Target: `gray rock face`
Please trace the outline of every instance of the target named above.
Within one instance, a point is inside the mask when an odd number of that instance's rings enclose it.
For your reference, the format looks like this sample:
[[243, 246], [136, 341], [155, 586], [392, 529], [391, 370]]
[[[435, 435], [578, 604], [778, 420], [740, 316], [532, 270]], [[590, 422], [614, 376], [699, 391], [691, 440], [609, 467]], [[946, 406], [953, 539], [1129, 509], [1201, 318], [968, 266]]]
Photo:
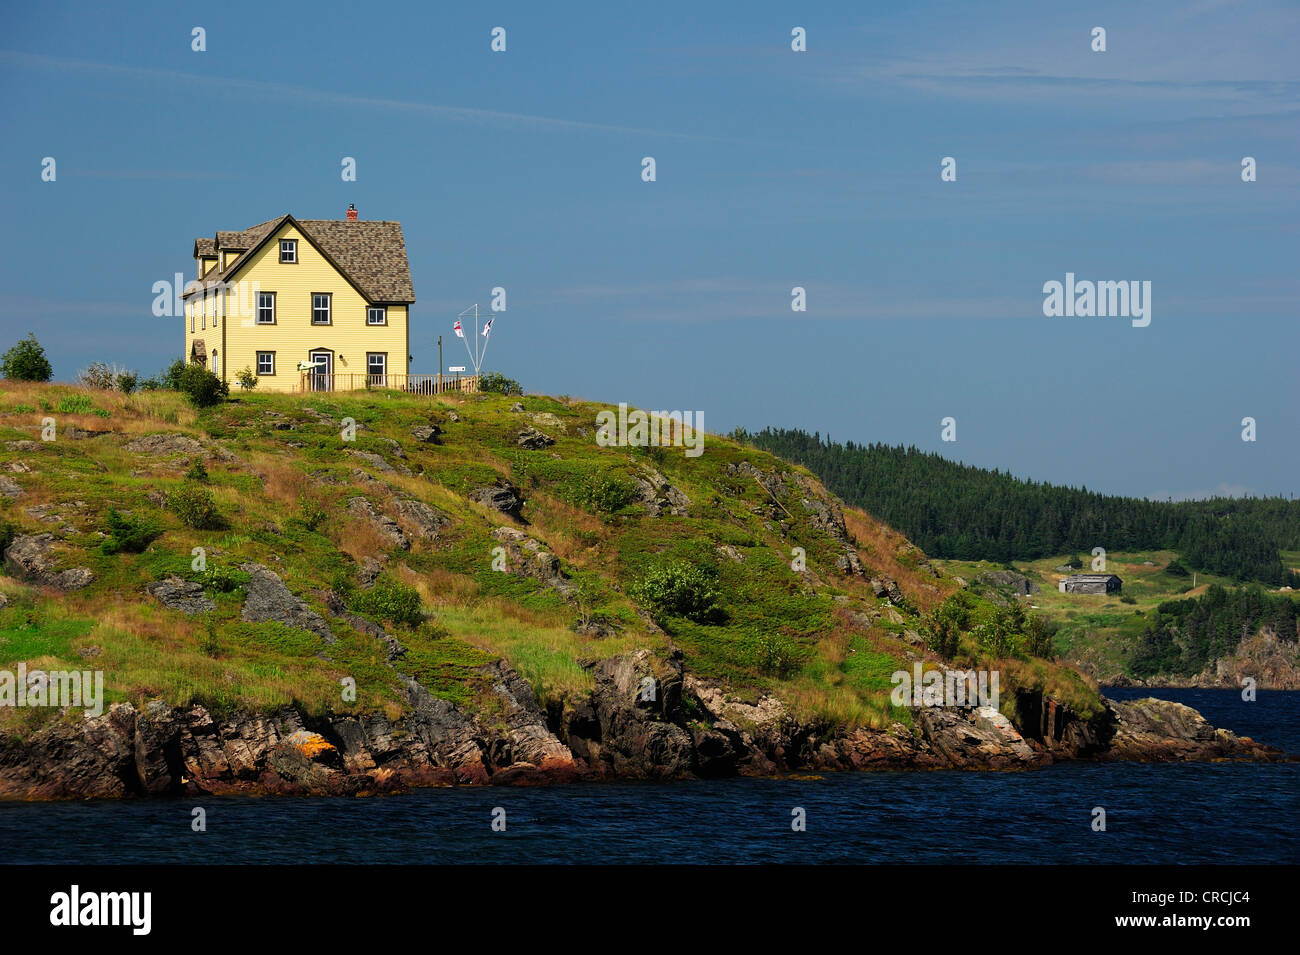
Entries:
[[535, 428], [529, 427], [521, 430], [518, 434], [516, 443], [518, 447], [528, 450], [539, 450], [554, 444], [554, 439]]
[[419, 441], [423, 443], [438, 444], [443, 430], [436, 423], [413, 427], [410, 434]]
[[240, 569], [250, 575], [250, 581], [245, 586], [246, 598], [241, 617], [244, 621], [251, 622], [273, 621], [307, 630], [321, 636], [327, 644], [332, 644], [335, 638], [324, 619], [299, 598], [291, 593], [277, 574], [262, 565], [254, 563], [241, 564]]
[[521, 519], [521, 509], [525, 502], [518, 488], [505, 479], [500, 479], [492, 485], [475, 489], [470, 494], [471, 498], [487, 506], [516, 519]]
[[563, 572], [558, 557], [544, 549], [540, 542], [511, 527], [502, 526], [493, 530], [492, 536], [505, 545], [507, 572], [541, 581], [558, 592], [564, 599], [571, 599], [577, 590]]
[[414, 530], [415, 535], [422, 540], [433, 540], [451, 524], [451, 519], [435, 508], [418, 500], [410, 499], [397, 499], [392, 505], [400, 518], [408, 523]]
[[52, 586], [66, 591], [80, 589], [96, 580], [94, 573], [87, 567], [76, 567], [59, 571], [54, 570], [49, 552], [54, 540], [51, 534], [21, 535], [15, 538], [4, 551], [4, 566], [11, 574], [46, 586]]
[[206, 597], [203, 586], [197, 582], [185, 580], [177, 576], [170, 577], [146, 585], [146, 591], [160, 601], [165, 607], [188, 614], [204, 613], [215, 609], [215, 603]]
[[377, 578], [382, 571], [383, 565], [377, 560], [368, 556], [362, 558], [356, 574], [359, 585], [365, 590], [373, 587]]
[[0, 495], [12, 499], [22, 496], [25, 492], [19, 483], [11, 478], [6, 476], [0, 475]]
[[1010, 589], [1013, 593], [1023, 596], [1040, 591], [1040, 586], [1036, 583], [1031, 581], [1023, 574], [1017, 572], [1005, 570], [983, 572], [975, 578], [977, 582], [997, 587]]
[[347, 453], [370, 465], [383, 472], [392, 472], [394, 469], [385, 458], [378, 454], [357, 450], [349, 450]]
[[199, 441], [181, 434], [171, 433], [158, 433], [135, 438], [126, 444], [126, 450], [136, 453], [153, 455], [176, 454], [195, 454], [201, 452], [203, 447]]
[[648, 468], [636, 478], [638, 487], [636, 501], [644, 505], [647, 513], [657, 517], [667, 513], [676, 516], [687, 516], [690, 499], [683, 491], [672, 485], [664, 475], [652, 468]]
[[395, 521], [376, 510], [367, 498], [355, 497], [348, 500], [348, 511], [353, 515], [370, 523], [389, 546], [403, 550], [410, 550], [410, 541]]

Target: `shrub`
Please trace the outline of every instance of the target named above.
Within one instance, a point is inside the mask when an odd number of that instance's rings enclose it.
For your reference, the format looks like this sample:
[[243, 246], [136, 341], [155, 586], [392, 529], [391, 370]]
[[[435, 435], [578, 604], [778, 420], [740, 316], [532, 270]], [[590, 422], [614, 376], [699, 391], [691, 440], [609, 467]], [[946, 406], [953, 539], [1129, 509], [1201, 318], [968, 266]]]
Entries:
[[248, 366], [236, 373], [235, 378], [239, 385], [245, 390], [253, 390], [257, 385], [259, 379], [249, 366]]
[[213, 497], [207, 489], [197, 482], [186, 481], [179, 489], [168, 495], [167, 504], [184, 524], [194, 529], [217, 529], [220, 525], [220, 520]]
[[588, 484], [585, 490], [585, 503], [592, 509], [606, 513], [613, 513], [630, 503], [636, 495], [637, 485], [630, 479], [616, 473], [606, 473]]
[[207, 407], [215, 405], [227, 398], [229, 393], [229, 385], [199, 363], [190, 363], [180, 374], [177, 389], [184, 393], [196, 407]]
[[698, 622], [708, 622], [718, 615], [716, 580], [715, 575], [705, 568], [681, 562], [663, 564], [651, 570], [634, 583], [628, 590], [629, 595], [656, 615], [676, 615]]
[[117, 378], [117, 386], [119, 391], [126, 395], [130, 395], [136, 390], [139, 380], [138, 372], [130, 371], [123, 371], [118, 373]]
[[0, 373], [5, 379], [28, 381], [49, 381], [52, 376], [52, 368], [42, 347], [31, 332], [26, 338], [20, 340], [0, 358]]
[[247, 583], [250, 578], [248, 574], [237, 570], [232, 570], [229, 566], [213, 563], [208, 565], [207, 570], [198, 573], [194, 579], [203, 584], [205, 588], [221, 593], [231, 593], [240, 586]]
[[8, 521], [0, 521], [0, 557], [2, 557], [4, 552], [8, 547], [16, 535], [16, 531], [13, 525]]
[[519, 382], [513, 379], [509, 378], [498, 372], [490, 372], [481, 376], [479, 383], [480, 392], [491, 393], [498, 393], [504, 395], [523, 395], [523, 390]]
[[101, 390], [113, 390], [116, 386], [117, 370], [106, 363], [97, 361], [86, 368], [77, 373], [76, 382], [79, 386]]
[[1172, 576], [1181, 578], [1190, 576], [1189, 570], [1175, 558], [1171, 560], [1165, 569], [1166, 573]]
[[162, 529], [158, 523], [146, 517], [133, 515], [123, 515], [115, 509], [110, 509], [106, 517], [110, 535], [101, 544], [101, 552], [106, 555], [116, 554], [120, 552], [135, 553], [143, 552], [153, 540], [160, 536]]
[[19, 414], [26, 413], [34, 413], [37, 409], [33, 406], [21, 403], [14, 407], [14, 412]]
[[61, 398], [55, 410], [61, 414], [82, 414], [91, 412], [93, 408], [93, 401], [88, 395], [68, 395]]
[[766, 675], [782, 678], [797, 669], [799, 649], [796, 643], [784, 635], [772, 633], [764, 633], [757, 641], [754, 652], [754, 664], [760, 672]]
[[206, 614], [204, 620], [205, 631], [200, 641], [200, 650], [210, 657], [215, 658], [219, 655], [220, 649], [215, 622], [211, 614]]
[[354, 611], [400, 624], [416, 626], [424, 619], [419, 593], [415, 588], [396, 582], [380, 582], [368, 590], [357, 590], [352, 593], [350, 606]]
[[1122, 603], [1129, 604], [1136, 604], [1136, 599], [1130, 595], [1126, 594], [1119, 598]]
[[205, 484], [210, 483], [210, 477], [202, 461], [196, 461], [185, 475], [185, 479]]
[[306, 495], [301, 495], [298, 502], [298, 519], [307, 530], [315, 531], [325, 519], [327, 515], [320, 503]]

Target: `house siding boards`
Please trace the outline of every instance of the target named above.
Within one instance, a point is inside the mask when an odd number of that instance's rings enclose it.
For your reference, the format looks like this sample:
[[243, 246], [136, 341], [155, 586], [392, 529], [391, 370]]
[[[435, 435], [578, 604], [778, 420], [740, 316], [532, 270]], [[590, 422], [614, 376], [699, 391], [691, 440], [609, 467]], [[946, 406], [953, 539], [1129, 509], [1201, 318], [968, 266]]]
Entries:
[[1123, 583], [1118, 576], [1111, 574], [1082, 574], [1068, 576], [1062, 579], [1058, 586], [1060, 593], [1096, 594], [1101, 595], [1119, 592]]
[[[255, 296], [248, 303], [250, 315], [240, 315], [238, 294], [225, 291], [224, 316], [214, 328], [211, 317], [215, 299], [209, 298], [207, 328], [202, 327], [202, 292], [196, 291], [186, 299], [185, 356], [192, 357], [195, 340], [204, 340], [208, 357], [217, 349], [219, 373], [227, 382], [245, 366], [257, 371], [257, 352], [275, 352], [275, 374], [260, 376], [258, 390], [297, 391], [302, 380], [296, 366], [314, 351], [327, 350], [333, 353], [335, 375], [364, 376], [367, 370], [367, 354], [387, 353], [387, 375], [408, 375], [409, 301], [387, 301], [374, 297], [373, 291], [401, 291], [414, 301], [399, 223], [305, 220], [301, 226], [290, 217], [239, 233], [218, 233], [216, 244], [224, 250], [236, 244], [246, 248], [219, 271], [204, 276], [208, 281], [223, 280], [275, 294], [275, 323], [266, 325], [257, 324]], [[312, 295], [329, 295], [330, 324], [313, 324]], [[297, 241], [297, 262], [280, 262], [280, 239]], [[387, 324], [370, 326], [367, 321], [369, 307], [384, 306]], [[326, 235], [337, 256], [329, 255], [313, 241], [312, 227]], [[199, 321], [190, 321], [197, 307]], [[355, 227], [353, 236], [343, 231]]]

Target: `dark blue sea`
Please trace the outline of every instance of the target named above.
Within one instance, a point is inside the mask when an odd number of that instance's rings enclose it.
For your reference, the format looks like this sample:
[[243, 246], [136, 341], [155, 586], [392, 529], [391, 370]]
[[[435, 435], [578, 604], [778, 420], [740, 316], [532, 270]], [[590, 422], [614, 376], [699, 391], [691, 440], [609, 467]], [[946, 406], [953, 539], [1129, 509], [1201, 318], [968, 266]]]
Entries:
[[[0, 805], [0, 862], [203, 864], [228, 863], [1044, 863], [1300, 863], [1300, 764], [1062, 765], [1026, 772], [880, 772], [660, 784], [607, 783], [538, 788], [448, 788], [380, 798], [213, 798], [196, 801], [144, 801]], [[1292, 752], [1300, 751], [1300, 693], [1264, 692], [1247, 704], [1236, 690], [1111, 690], [1111, 697], [1159, 696], [1195, 706], [1214, 724]], [[190, 829], [194, 807], [206, 810], [206, 833]], [[1093, 808], [1105, 808], [1107, 831], [1092, 831]], [[803, 809], [806, 831], [791, 830], [795, 809]], [[505, 831], [492, 831], [493, 813], [505, 811]], [[67, 852], [56, 860], [45, 851], [54, 841]]]

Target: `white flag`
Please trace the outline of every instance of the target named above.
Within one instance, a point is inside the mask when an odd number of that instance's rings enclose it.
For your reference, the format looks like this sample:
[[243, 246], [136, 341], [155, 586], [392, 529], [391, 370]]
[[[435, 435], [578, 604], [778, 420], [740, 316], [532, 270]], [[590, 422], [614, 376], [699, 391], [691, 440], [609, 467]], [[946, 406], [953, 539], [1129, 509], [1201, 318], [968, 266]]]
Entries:
[[454, 327], [454, 331], [457, 336], [463, 338], [465, 337], [460, 320], [458, 319], [455, 323]]
[[484, 327], [481, 334], [485, 337], [488, 337], [494, 318], [489, 318]]

